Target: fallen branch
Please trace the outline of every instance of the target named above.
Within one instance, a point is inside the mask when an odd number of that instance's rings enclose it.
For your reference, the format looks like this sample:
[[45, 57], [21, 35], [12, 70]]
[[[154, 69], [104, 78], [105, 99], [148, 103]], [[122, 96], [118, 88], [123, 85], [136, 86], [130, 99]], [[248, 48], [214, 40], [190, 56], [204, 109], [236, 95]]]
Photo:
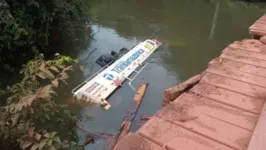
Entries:
[[82, 144], [81, 146], [85, 147], [87, 145], [94, 142], [94, 138], [92, 136], [88, 136]]
[[139, 107], [144, 95], [148, 84], [146, 83], [142, 83], [138, 89], [134, 97], [134, 102], [137, 102], [135, 103], [134, 104], [134, 109], [130, 111], [129, 110], [127, 114], [124, 119], [124, 120], [121, 125], [119, 132], [115, 138], [111, 146], [111, 150], [112, 149], [115, 147], [116, 143], [122, 139], [129, 133], [131, 125], [131, 123], [134, 119]]
[[141, 116], [140, 119], [140, 121], [147, 121], [151, 119], [151, 117], [149, 116]]
[[147, 121], [151, 119], [151, 116], [140, 116], [140, 118], [138, 122], [137, 121], [137, 125], [141, 126], [147, 122]]
[[114, 136], [114, 135], [107, 133], [97, 132], [91, 131], [82, 127], [78, 125], [76, 127], [79, 129], [84, 131], [94, 136], [99, 137], [104, 139]]

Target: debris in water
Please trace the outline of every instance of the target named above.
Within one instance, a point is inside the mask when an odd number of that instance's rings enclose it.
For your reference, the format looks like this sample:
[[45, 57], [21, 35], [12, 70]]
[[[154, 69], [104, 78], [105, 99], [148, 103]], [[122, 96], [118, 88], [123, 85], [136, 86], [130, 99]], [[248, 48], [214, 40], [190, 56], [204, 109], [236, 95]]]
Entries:
[[147, 121], [151, 119], [151, 117], [149, 116], [141, 116], [140, 119], [140, 121]]
[[94, 138], [91, 136], [87, 136], [85, 140], [82, 145], [83, 147], [91, 143], [94, 143]]
[[126, 116], [125, 116], [124, 120], [121, 125], [120, 130], [117, 134], [113, 141], [112, 145], [111, 146], [112, 150], [115, 147], [116, 143], [126, 136], [129, 132], [130, 131], [131, 123], [135, 117], [135, 116], [137, 112], [141, 102], [146, 91], [147, 85], [149, 84], [145, 83], [142, 83], [138, 89], [134, 97], [134, 102], [137, 102], [135, 103], [134, 104], [134, 109], [128, 111]]
[[84, 131], [96, 137], [104, 138], [104, 139], [108, 138], [112, 136], [114, 136], [114, 135], [107, 133], [97, 132], [91, 131], [82, 127], [79, 125], [75, 126], [79, 129]]

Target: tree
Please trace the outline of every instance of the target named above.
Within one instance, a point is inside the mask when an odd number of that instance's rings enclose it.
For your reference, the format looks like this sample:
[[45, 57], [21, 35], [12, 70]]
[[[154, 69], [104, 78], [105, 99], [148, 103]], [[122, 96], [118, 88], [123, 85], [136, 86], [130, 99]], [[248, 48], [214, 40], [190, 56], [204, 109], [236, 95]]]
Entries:
[[18, 0], [20, 1], [12, 0], [0, 0], [0, 25], [1, 29], [0, 36], [0, 68], [1, 72], [8, 71], [6, 70], [13, 71], [19, 70], [20, 65], [33, 58], [35, 54], [40, 52], [48, 54], [49, 53], [53, 54], [62, 49], [58, 45], [64, 48], [79, 44], [83, 40], [87, 40], [90, 32], [89, 20], [86, 6], [83, 4], [82, 0]]
[[[29, 149], [33, 150], [38, 149], [78, 149], [82, 148], [77, 143], [77, 138], [73, 128], [76, 121], [77, 117], [68, 110], [66, 105], [57, 104], [54, 98], [56, 94], [54, 90], [62, 83], [67, 83], [66, 80], [68, 77], [68, 72], [72, 70], [72, 65], [64, 65], [77, 61], [65, 56], [61, 56], [61, 58], [56, 60], [50, 60], [46, 61], [39, 57], [37, 57], [33, 60], [29, 61], [23, 68], [20, 73], [24, 76], [20, 83], [15, 84], [10, 90], [10, 95], [6, 100], [4, 106], [0, 108], [0, 137], [2, 137], [7, 141], [13, 145], [18, 146], [22, 149]], [[7, 145], [1, 145], [3, 148], [10, 149], [10, 147], [3, 147]], [[70, 131], [66, 135], [64, 131]]]

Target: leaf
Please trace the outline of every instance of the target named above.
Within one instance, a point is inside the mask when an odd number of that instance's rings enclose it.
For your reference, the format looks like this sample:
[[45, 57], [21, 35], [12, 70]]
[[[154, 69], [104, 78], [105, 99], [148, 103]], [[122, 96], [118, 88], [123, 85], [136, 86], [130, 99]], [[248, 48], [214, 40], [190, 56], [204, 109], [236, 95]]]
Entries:
[[49, 139], [47, 143], [48, 143], [49, 146], [52, 145], [53, 139]]
[[54, 71], [59, 73], [60, 72], [55, 66], [51, 66], [50, 69]]
[[28, 95], [21, 98], [20, 100], [22, 104], [22, 105], [26, 107], [26, 106], [30, 106], [35, 98], [36, 98], [36, 95], [34, 94], [30, 95]]
[[51, 120], [50, 116], [47, 114], [44, 115], [47, 120]]
[[45, 70], [44, 72], [47, 78], [52, 79], [56, 78], [55, 77], [54, 74], [49, 71], [50, 70]]
[[57, 67], [61, 69], [65, 69], [65, 66], [63, 65], [57, 65]]
[[56, 150], [54, 146], [52, 146], [48, 149], [51, 150]]
[[58, 133], [56, 132], [52, 132], [50, 135], [51, 139], [52, 138]]
[[51, 85], [48, 85], [42, 88], [39, 88], [37, 92], [38, 95], [37, 98], [48, 99], [48, 101], [51, 97], [50, 93], [51, 87]]
[[70, 141], [69, 144], [72, 145], [76, 145], [77, 143], [73, 141]]
[[31, 149], [32, 150], [36, 150], [38, 148], [38, 144], [36, 144], [32, 146]]
[[50, 82], [57, 88], [59, 83], [58, 84], [58, 80], [54, 80]]
[[38, 142], [41, 138], [41, 134], [37, 133], [35, 134], [35, 138]]
[[19, 103], [17, 104], [15, 104], [15, 112], [20, 111], [22, 110], [23, 104]]
[[45, 67], [45, 62], [42, 62], [42, 63], [39, 68], [41, 71], [45, 71], [46, 70]]
[[71, 65], [67, 67], [63, 70], [66, 71], [72, 71], [73, 69], [73, 67]]
[[59, 143], [61, 143], [61, 141], [59, 137], [57, 136], [53, 138], [53, 140]]
[[32, 74], [34, 73], [34, 68], [31, 66], [29, 66], [29, 73]]
[[32, 138], [34, 133], [35, 127], [30, 127], [28, 130], [28, 135], [31, 139]]
[[19, 73], [22, 74], [26, 71], [26, 68], [22, 68], [24, 69], [21, 69]]
[[68, 78], [69, 77], [67, 73], [64, 72], [60, 74], [60, 78], [58, 79], [63, 80], [64, 80]]
[[52, 95], [57, 96], [57, 93], [55, 91], [51, 90], [50, 93]]
[[45, 74], [44, 72], [40, 72], [36, 75], [39, 77], [43, 79], [46, 79]]
[[84, 70], [84, 66], [80, 65], [80, 70], [83, 71]]
[[45, 133], [43, 136], [47, 138], [50, 138], [50, 134], [49, 133]]
[[39, 148], [39, 150], [43, 149], [43, 148], [45, 145], [47, 141], [47, 139], [45, 139], [41, 141], [38, 146]]
[[26, 149], [28, 147], [32, 144], [30, 141], [27, 141], [23, 143], [21, 147], [22, 149]]
[[31, 78], [33, 81], [37, 78], [36, 77], [35, 75], [32, 75]]

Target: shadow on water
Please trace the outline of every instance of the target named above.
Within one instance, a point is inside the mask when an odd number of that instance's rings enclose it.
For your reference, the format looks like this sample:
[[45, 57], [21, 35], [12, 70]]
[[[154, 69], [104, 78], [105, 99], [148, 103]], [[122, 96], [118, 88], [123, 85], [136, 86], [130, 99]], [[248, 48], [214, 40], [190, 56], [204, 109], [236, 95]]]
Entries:
[[[94, 33], [94, 40], [90, 44], [88, 50], [78, 52], [78, 58], [84, 67], [83, 72], [75, 72], [68, 86], [64, 90], [66, 97], [70, 95], [69, 90], [101, 68], [94, 62], [99, 56], [112, 50], [118, 51], [122, 47], [130, 48], [137, 43], [149, 37], [156, 37], [165, 44], [147, 60], [154, 62], [147, 67], [140, 76], [137, 77], [133, 84], [137, 88], [141, 82], [148, 82], [149, 84], [146, 94], [132, 127], [132, 131], [136, 131], [139, 127], [138, 120], [141, 115], [153, 115], [161, 106], [161, 100], [164, 89], [177, 84], [183, 81], [206, 68], [209, 61], [220, 53], [222, 49], [232, 41], [250, 37], [247, 30], [250, 25], [265, 12], [264, 6], [246, 5], [237, 2], [218, 0], [185, 0], [181, 1], [175, 0], [155, 0], [151, 1], [135, 0], [92, 0], [90, 11], [91, 18], [95, 24], [91, 27]], [[108, 99], [112, 106], [110, 110], [106, 111], [96, 106], [92, 107], [78, 107], [75, 111], [79, 111], [83, 119], [78, 123], [90, 130], [115, 134], [118, 130], [124, 116], [133, 100], [134, 92], [126, 83], [119, 89]], [[96, 139], [95, 144], [88, 145], [85, 149], [102, 149], [105, 141]], [[87, 133], [83, 131], [78, 130], [81, 141], [86, 137]], [[85, 117], [89, 115], [93, 117], [93, 121], [88, 121]], [[90, 52], [97, 48], [93, 53]]]

